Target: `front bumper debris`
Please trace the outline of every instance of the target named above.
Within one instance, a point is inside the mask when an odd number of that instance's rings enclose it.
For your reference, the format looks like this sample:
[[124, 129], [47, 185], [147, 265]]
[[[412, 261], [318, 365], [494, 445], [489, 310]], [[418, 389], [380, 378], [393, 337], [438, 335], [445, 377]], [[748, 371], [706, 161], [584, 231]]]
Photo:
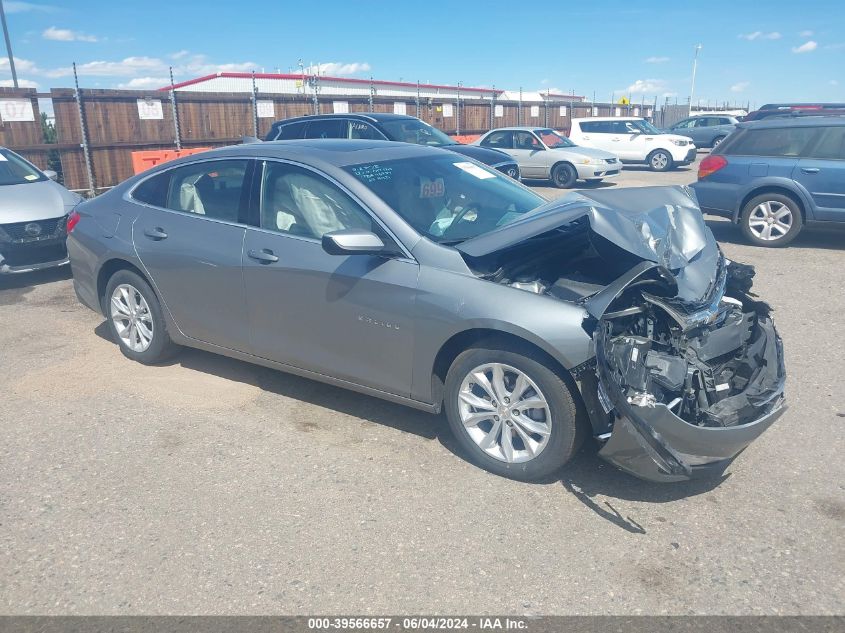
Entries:
[[[682, 313], [677, 310], [682, 304], [656, 300], [643, 291], [639, 314], [631, 308], [604, 313], [595, 330], [598, 415], [605, 414], [608, 432], [600, 436], [606, 440], [598, 455], [625, 471], [650, 481], [679, 481], [721, 474], [730, 462], [784, 413], [785, 368], [782, 343], [766, 306], [747, 295], [753, 268], [730, 264], [726, 283], [720, 274], [710, 301], [709, 319], [703, 320], [702, 304]], [[736, 297], [725, 295], [725, 284]]]

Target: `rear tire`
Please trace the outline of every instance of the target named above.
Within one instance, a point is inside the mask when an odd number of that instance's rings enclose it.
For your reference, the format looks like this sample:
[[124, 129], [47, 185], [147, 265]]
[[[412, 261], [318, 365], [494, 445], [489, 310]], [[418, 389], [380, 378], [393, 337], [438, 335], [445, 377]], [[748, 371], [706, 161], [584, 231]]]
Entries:
[[141, 276], [129, 270], [118, 270], [109, 280], [103, 300], [104, 311], [112, 337], [126, 357], [144, 364], [153, 364], [158, 363], [174, 355], [180, 349], [170, 339], [159, 300], [150, 286]]
[[722, 136], [720, 137], [716, 137], [713, 141], [711, 147], [713, 149], [715, 149], [721, 142], [725, 140], [726, 137]]
[[800, 232], [803, 224], [801, 211], [799, 205], [791, 198], [783, 194], [767, 193], [754, 197], [744, 206], [739, 218], [740, 229], [748, 241], [755, 245], [773, 248], [786, 246], [795, 239]]
[[573, 166], [567, 163], [561, 163], [553, 167], [551, 175], [551, 179], [554, 185], [558, 188], [570, 188], [574, 186], [578, 178], [577, 172]]
[[659, 149], [649, 154], [646, 160], [649, 166], [652, 171], [661, 172], [668, 171], [674, 167], [673, 159], [670, 153], [665, 150]]
[[[445, 393], [445, 409], [452, 432], [471, 462], [488, 471], [506, 477], [523, 481], [544, 481], [569, 461], [579, 448], [584, 434], [578, 419], [576, 405], [570, 387], [539, 355], [478, 347], [466, 350], [455, 359], [447, 375]], [[496, 380], [495, 367], [501, 368], [501, 381]]]

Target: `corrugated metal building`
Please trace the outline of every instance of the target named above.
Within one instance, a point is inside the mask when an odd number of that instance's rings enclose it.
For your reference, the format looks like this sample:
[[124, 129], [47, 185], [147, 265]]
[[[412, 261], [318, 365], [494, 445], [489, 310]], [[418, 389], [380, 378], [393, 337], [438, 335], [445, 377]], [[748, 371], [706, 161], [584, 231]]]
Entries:
[[[462, 100], [480, 99], [489, 100], [494, 96], [498, 99], [517, 100], [519, 92], [482, 88], [376, 80], [307, 75], [303, 74], [279, 74], [255, 73], [254, 78], [256, 90], [263, 94], [313, 95], [315, 89], [320, 96], [349, 96], [368, 97], [372, 92], [374, 97], [402, 97], [415, 98], [419, 94], [420, 98], [457, 99], [459, 94]], [[174, 84], [173, 89], [177, 91], [250, 93], [253, 89], [253, 73], [220, 72]], [[526, 102], [541, 102], [546, 99], [556, 100], [583, 101], [583, 97], [545, 93], [525, 92], [522, 100]], [[161, 90], [170, 90], [169, 85]]]

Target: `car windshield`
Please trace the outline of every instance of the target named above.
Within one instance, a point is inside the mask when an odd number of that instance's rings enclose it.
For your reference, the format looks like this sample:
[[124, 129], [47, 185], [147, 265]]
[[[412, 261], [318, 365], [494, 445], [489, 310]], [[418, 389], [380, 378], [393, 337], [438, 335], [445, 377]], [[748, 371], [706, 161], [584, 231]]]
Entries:
[[16, 185], [23, 184], [45, 180], [47, 178], [34, 167], [18, 155], [6, 149], [0, 149], [0, 186], [9, 185]]
[[553, 149], [570, 147], [574, 147], [576, 145], [562, 134], [552, 129], [542, 129], [534, 131], [548, 148]]
[[453, 244], [485, 233], [514, 220], [545, 203], [544, 199], [496, 171], [457, 156], [420, 157], [352, 165], [345, 169], [378, 196], [421, 234], [440, 243]]
[[627, 125], [643, 133], [648, 134], [661, 134], [661, 132], [650, 123], [644, 120], [635, 120], [633, 121], [628, 121]]
[[381, 121], [380, 124], [391, 140], [416, 144], [439, 147], [447, 145], [453, 145], [457, 142], [441, 131], [417, 119], [396, 119]]

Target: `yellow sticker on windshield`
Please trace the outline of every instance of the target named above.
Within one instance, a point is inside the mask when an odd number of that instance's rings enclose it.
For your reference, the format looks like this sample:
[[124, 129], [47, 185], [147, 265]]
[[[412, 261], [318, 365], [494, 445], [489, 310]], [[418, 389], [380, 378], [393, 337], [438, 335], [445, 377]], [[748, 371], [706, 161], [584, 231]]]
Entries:
[[29, 174], [27, 175], [24, 176], [24, 177], [27, 181], [31, 181], [39, 179], [37, 175]]

